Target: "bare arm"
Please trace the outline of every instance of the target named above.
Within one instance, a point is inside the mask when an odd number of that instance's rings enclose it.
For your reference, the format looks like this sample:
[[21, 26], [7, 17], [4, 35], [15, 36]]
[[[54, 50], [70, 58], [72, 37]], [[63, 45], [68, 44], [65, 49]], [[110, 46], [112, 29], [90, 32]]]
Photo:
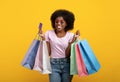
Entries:
[[[79, 30], [78, 29], [73, 37], [72, 41], [69, 43], [68, 42], [68, 46], [65, 51], [66, 55], [66, 57], [70, 57], [71, 44], [77, 39], [78, 36], [79, 38], [80, 34]], [[76, 36], [77, 34], [77, 38]]]
[[[42, 29], [38, 29], [40, 30], [38, 32], [42, 40], [45, 40], [45, 35], [43, 33]], [[50, 44], [47, 40], [46, 42], [48, 50], [48, 54], [50, 55], [51, 53]]]
[[66, 57], [70, 57], [71, 44], [78, 38], [74, 36], [76, 35], [74, 35], [72, 41], [68, 43], [68, 47], [66, 49], [65, 54], [66, 52]]
[[47, 44], [49, 56], [50, 56], [51, 52], [50, 43], [48, 42], [46, 42]]
[[71, 45], [73, 43], [69, 43], [67, 48], [65, 52], [66, 53], [66, 57], [70, 57], [70, 53]]

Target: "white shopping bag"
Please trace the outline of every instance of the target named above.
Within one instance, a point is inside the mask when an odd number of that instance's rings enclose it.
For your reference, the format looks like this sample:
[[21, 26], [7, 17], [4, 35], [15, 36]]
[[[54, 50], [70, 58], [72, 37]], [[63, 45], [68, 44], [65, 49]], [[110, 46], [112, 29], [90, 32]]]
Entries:
[[51, 68], [49, 55], [47, 46], [46, 41], [41, 41], [38, 48], [37, 55], [35, 61], [35, 63], [33, 69], [34, 70], [40, 71], [42, 74], [47, 74], [51, 73]]

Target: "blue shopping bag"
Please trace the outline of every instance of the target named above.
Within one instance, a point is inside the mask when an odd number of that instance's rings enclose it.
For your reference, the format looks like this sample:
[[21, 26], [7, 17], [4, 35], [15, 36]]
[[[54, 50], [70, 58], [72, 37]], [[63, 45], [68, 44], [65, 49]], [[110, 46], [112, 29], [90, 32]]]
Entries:
[[88, 74], [92, 74], [98, 71], [100, 68], [101, 67], [99, 62], [96, 57], [93, 51], [92, 50], [92, 49], [89, 44], [87, 40], [80, 40], [82, 41], [78, 42], [79, 47], [83, 58], [83, 60], [86, 66]]
[[25, 68], [33, 69], [35, 61], [35, 59], [37, 52], [40, 41], [41, 40], [35, 39], [34, 39], [31, 44], [22, 62], [22, 66], [27, 67]]

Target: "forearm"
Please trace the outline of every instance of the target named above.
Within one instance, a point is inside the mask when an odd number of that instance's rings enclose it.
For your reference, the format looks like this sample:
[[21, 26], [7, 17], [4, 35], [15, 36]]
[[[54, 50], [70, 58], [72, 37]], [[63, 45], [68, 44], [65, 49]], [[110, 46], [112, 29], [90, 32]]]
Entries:
[[50, 43], [46, 41], [48, 50], [49, 56], [51, 54]]
[[70, 56], [71, 44], [73, 43], [69, 43], [68, 46], [65, 51], [66, 55], [66, 57], [70, 57]]
[[76, 41], [76, 40], [80, 35], [80, 34], [79, 30], [77, 30], [75, 35], [73, 37], [72, 41], [68, 43], [68, 47], [66, 49], [65, 54], [66, 52], [66, 57], [70, 57], [71, 44], [75, 41]]

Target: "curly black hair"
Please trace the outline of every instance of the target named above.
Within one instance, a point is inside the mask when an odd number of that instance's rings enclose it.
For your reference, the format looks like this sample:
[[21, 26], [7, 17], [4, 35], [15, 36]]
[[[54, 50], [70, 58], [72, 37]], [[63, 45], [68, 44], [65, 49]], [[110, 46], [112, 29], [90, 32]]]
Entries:
[[56, 11], [52, 13], [50, 20], [51, 20], [52, 27], [55, 28], [55, 19], [58, 17], [64, 17], [62, 18], [66, 21], [67, 25], [65, 28], [65, 31], [72, 30], [74, 28], [74, 24], [75, 18], [74, 14], [70, 11], [63, 9], [58, 9], [60, 10], [56, 10]]

